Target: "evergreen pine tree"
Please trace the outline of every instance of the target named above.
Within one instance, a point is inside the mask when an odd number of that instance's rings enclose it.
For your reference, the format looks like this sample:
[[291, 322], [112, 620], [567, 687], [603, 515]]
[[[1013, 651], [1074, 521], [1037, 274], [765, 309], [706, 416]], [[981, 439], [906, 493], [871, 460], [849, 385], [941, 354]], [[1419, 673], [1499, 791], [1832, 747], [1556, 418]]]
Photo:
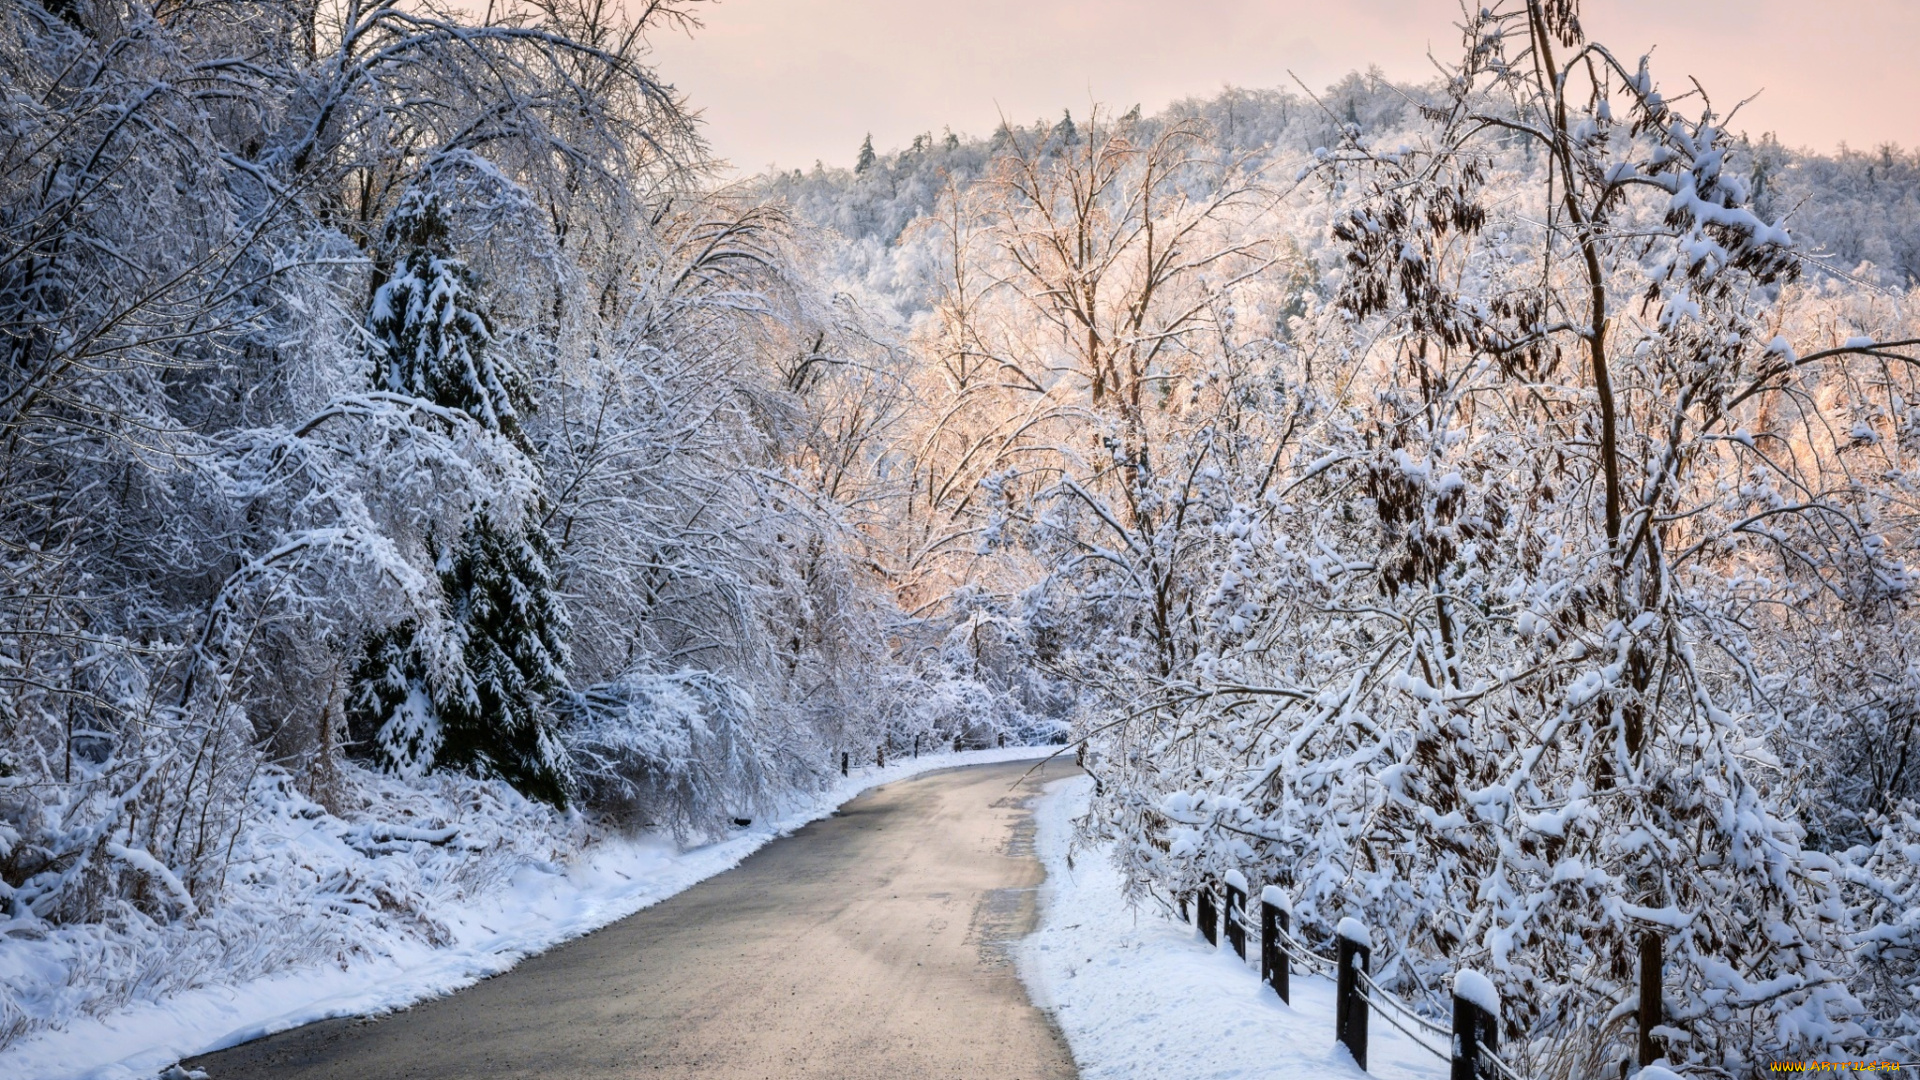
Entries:
[[434, 696], [442, 734], [436, 764], [506, 780], [525, 795], [559, 805], [565, 804], [567, 787], [564, 754], [552, 730], [546, 707], [548, 696], [564, 682], [567, 618], [557, 596], [552, 570], [555, 555], [543, 530], [535, 523], [501, 526], [483, 510], [468, 524], [456, 548], [439, 556], [440, 576], [451, 622], [463, 631], [462, 656], [465, 672], [458, 692]]
[[520, 441], [519, 413], [529, 397], [522, 373], [488, 351], [493, 336], [470, 270], [449, 251], [447, 222], [435, 200], [410, 200], [396, 212], [387, 232], [394, 242], [409, 249], [390, 277], [375, 291], [368, 325], [375, 344], [375, 384], [394, 392], [411, 394], [464, 412], [484, 426]]
[[[537, 521], [500, 522], [481, 507], [453, 546], [443, 550], [429, 537], [456, 654], [431, 664], [412, 619], [368, 636], [355, 671], [355, 688], [349, 704], [349, 734], [382, 767], [410, 778], [441, 767], [500, 777], [528, 796], [563, 805], [568, 787], [565, 759], [551, 728], [545, 699], [564, 680], [567, 620], [555, 590], [552, 546]], [[519, 417], [531, 408], [524, 377], [493, 351], [491, 327], [470, 272], [449, 250], [447, 225], [436, 203], [412, 199], [395, 213], [388, 237], [407, 252], [375, 294], [369, 316], [377, 386], [457, 409], [528, 450]]]
[[1078, 134], [1077, 127], [1071, 117], [1070, 110], [1063, 110], [1063, 118], [1052, 128], [1051, 137], [1061, 146], [1071, 146], [1076, 144], [1078, 140]]
[[859, 151], [855, 168], [857, 174], [865, 173], [873, 167], [876, 157], [871, 138], [870, 132], [864, 140]]
[[411, 780], [432, 769], [443, 739], [438, 713], [431, 698], [426, 665], [416, 643], [417, 623], [408, 619], [400, 624], [369, 634], [363, 642], [346, 705], [349, 753], [370, 758], [383, 768]]

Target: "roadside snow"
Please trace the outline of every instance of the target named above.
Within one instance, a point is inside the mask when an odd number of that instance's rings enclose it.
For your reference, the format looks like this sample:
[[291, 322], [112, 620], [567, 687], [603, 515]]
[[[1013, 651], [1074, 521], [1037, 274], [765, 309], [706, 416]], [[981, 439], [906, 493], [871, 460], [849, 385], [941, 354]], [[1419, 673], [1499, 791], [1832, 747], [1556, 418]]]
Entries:
[[[252, 839], [262, 864], [361, 874], [374, 879], [373, 900], [328, 925], [360, 936], [344, 943], [332, 964], [307, 963], [226, 985], [211, 976], [184, 992], [141, 996], [98, 1017], [79, 1016], [73, 997], [89, 954], [56, 932], [37, 937], [0, 937], [0, 1021], [9, 1012], [58, 1016], [64, 1025], [36, 1031], [0, 1051], [0, 1076], [39, 1080], [134, 1080], [151, 1077], [179, 1060], [319, 1020], [384, 1013], [454, 991], [511, 968], [521, 960], [632, 914], [733, 866], [765, 844], [827, 814], [868, 788], [949, 767], [1045, 757], [1058, 747], [1019, 747], [924, 756], [864, 770], [797, 804], [775, 822], [757, 822], [723, 841], [683, 851], [663, 836], [594, 837], [561, 865], [535, 856], [518, 856], [504, 869], [448, 889], [435, 874], [402, 883], [430, 902], [408, 921], [432, 927], [397, 926], [381, 899], [382, 876], [462, 859], [451, 830], [349, 827], [307, 805]], [[227, 948], [272, 956], [273, 942], [226, 941]], [[289, 911], [288, 934], [307, 932], [307, 912]], [[266, 921], [242, 924], [250, 936], [275, 937]], [[470, 833], [515, 821], [460, 822]], [[276, 883], [268, 904], [288, 894], [284, 883]]]
[[1018, 967], [1036, 1003], [1054, 1014], [1068, 1040], [1084, 1080], [1212, 1080], [1216, 1078], [1442, 1080], [1449, 1067], [1376, 1018], [1370, 1028], [1369, 1069], [1362, 1073], [1334, 1039], [1334, 993], [1330, 981], [1296, 972], [1292, 979], [1292, 1006], [1285, 1004], [1228, 947], [1210, 948], [1196, 929], [1143, 909], [1131, 910], [1121, 896], [1121, 880], [1102, 849], [1080, 849], [1068, 864], [1074, 817], [1084, 813], [1092, 781], [1083, 775], [1049, 784], [1036, 809], [1036, 849], [1049, 875], [1041, 891], [1040, 927], [1022, 943]]

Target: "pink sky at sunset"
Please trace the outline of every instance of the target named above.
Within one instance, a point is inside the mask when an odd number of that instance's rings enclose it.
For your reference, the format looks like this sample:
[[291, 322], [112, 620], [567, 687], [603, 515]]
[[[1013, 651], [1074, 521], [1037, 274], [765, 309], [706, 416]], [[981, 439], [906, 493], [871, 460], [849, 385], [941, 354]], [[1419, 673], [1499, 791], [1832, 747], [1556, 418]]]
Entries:
[[[1057, 117], [1064, 106], [1081, 114], [1091, 99], [1123, 109], [1138, 101], [1150, 112], [1181, 96], [1210, 94], [1226, 84], [1256, 87], [1290, 85], [1289, 69], [1317, 90], [1348, 71], [1378, 64], [1390, 78], [1421, 80], [1432, 72], [1426, 50], [1447, 59], [1457, 51], [1457, 6], [1444, 0], [1183, 0], [725, 0], [702, 13], [707, 26], [689, 38], [664, 34], [657, 41], [660, 69], [702, 108], [714, 149], [743, 169], [849, 163], [867, 131], [880, 149], [903, 146], [922, 130], [987, 134], [1002, 113], [1021, 121]], [[1764, 89], [1735, 124], [1751, 132], [1775, 131], [1787, 144], [1831, 151], [1843, 141], [1859, 149], [1885, 142], [1920, 145], [1920, 0], [1587, 0], [1582, 17], [1590, 35], [1630, 58], [1656, 45], [1654, 74], [1674, 89], [1695, 75], [1723, 106]]]

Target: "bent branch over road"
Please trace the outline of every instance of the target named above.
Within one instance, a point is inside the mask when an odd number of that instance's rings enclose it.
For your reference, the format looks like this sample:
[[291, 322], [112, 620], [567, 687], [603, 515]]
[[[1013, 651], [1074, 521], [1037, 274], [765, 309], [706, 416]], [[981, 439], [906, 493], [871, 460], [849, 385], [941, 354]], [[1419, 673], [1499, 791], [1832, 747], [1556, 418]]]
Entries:
[[469, 1080], [530, 1077], [577, 1080], [643, 1077], [817, 1080], [1068, 1080], [1076, 1075], [1068, 1049], [1047, 1016], [1029, 1002], [1005, 946], [1031, 930], [1042, 869], [1031, 851], [1032, 822], [1025, 805], [1043, 783], [1073, 771], [1058, 761], [1022, 780], [1032, 764], [1019, 762], [951, 770], [881, 787], [677, 896], [457, 994], [373, 1021], [330, 1020], [188, 1062], [218, 1080]]

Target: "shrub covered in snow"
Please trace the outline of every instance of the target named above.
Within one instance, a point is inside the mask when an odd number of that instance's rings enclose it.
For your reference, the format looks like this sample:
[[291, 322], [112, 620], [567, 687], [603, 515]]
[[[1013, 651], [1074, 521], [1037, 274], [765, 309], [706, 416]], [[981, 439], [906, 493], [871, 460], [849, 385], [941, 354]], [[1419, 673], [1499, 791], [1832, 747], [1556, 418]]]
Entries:
[[[10, 911], [0, 949], [0, 1045], [40, 1029], [206, 986], [230, 985], [315, 965], [339, 965], [401, 949], [445, 946], [451, 938], [439, 912], [498, 890], [518, 869], [560, 860], [584, 838], [579, 825], [501, 785], [451, 773], [408, 783], [347, 765], [334, 795], [341, 813], [330, 812], [300, 793], [299, 782], [280, 768], [264, 767], [256, 774], [243, 799], [244, 827], [233, 832], [219, 854], [217, 882], [189, 898], [160, 860], [141, 857], [124, 843], [108, 854], [177, 896], [171, 908], [110, 901], [103, 917], [71, 920], [35, 906], [30, 895]], [[178, 905], [194, 904], [192, 918], [178, 918]]]
[[781, 761], [797, 752], [776, 725], [762, 716], [752, 696], [735, 682], [714, 673], [684, 669], [669, 675], [633, 675], [571, 695], [566, 704], [567, 725], [563, 736], [584, 801], [639, 826], [671, 828], [678, 835], [709, 834], [725, 828], [734, 819], [764, 816], [787, 777]]

